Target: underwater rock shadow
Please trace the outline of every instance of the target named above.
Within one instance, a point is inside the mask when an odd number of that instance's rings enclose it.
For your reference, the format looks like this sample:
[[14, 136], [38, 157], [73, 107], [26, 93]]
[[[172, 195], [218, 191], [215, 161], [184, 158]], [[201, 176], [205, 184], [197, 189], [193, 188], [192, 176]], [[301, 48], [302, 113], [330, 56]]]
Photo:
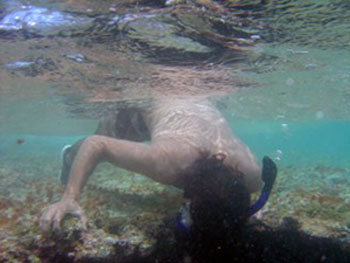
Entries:
[[[175, 227], [174, 218], [168, 218], [163, 223], [154, 234], [156, 241], [151, 250], [145, 251], [136, 246], [122, 240], [116, 241], [109, 253], [82, 254], [76, 259], [72, 253], [77, 242], [81, 242], [81, 230], [73, 231], [70, 239], [55, 237], [55, 247], [43, 245], [34, 248], [37, 252], [38, 257], [44, 262], [84, 262], [88, 263], [99, 262], [142, 263], [178, 263], [182, 262], [187, 263], [237, 262], [288, 263], [303, 262], [307, 263], [320, 262], [330, 262], [341, 263], [350, 262], [350, 249], [349, 244], [343, 244], [335, 238], [317, 237], [298, 230], [292, 225], [282, 225], [276, 229], [259, 222], [243, 227], [231, 235], [219, 235], [211, 236], [206, 233], [194, 232], [185, 232]], [[94, 241], [96, 248], [100, 246]]]
[[157, 240], [153, 253], [144, 257], [134, 256], [122, 262], [144, 263], [151, 262], [189, 262], [193, 263], [220, 262], [267, 262], [271, 263], [290, 262], [350, 262], [350, 249], [335, 238], [317, 237], [295, 229], [282, 228], [274, 228], [267, 226], [262, 223], [259, 223], [252, 226], [245, 227], [237, 236], [226, 239], [215, 239], [201, 235], [202, 234], [189, 236], [174, 229], [176, 238], [172, 240], [169, 230], [160, 231]]

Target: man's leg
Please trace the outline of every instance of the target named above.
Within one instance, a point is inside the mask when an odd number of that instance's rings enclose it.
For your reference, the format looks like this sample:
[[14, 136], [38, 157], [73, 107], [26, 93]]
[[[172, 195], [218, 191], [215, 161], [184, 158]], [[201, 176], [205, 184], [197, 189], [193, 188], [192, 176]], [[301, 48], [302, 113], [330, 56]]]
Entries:
[[121, 108], [116, 112], [111, 114], [106, 117], [102, 118], [99, 123], [97, 129], [95, 133], [97, 135], [101, 135], [119, 139], [127, 140], [132, 141], [141, 142], [150, 140], [150, 134], [148, 128], [144, 119], [144, 110], [138, 108], [132, 107], [126, 108]]

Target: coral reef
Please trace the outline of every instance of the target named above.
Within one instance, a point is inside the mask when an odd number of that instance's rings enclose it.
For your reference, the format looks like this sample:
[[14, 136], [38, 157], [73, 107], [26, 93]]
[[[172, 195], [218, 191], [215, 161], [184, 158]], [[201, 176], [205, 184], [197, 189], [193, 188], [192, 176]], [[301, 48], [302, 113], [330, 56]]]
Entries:
[[284, 217], [290, 217], [299, 221], [301, 230], [315, 235], [326, 236], [341, 236], [340, 230], [349, 222], [349, 216], [350, 200], [347, 192], [350, 182], [348, 179], [349, 168], [326, 167], [321, 165], [311, 167], [287, 167], [279, 172], [277, 182], [271, 198], [267, 204], [259, 214], [259, 218], [274, 226], [278, 225], [282, 222]]
[[[100, 165], [89, 182], [89, 187], [99, 190], [113, 192], [117, 192], [121, 194], [135, 195], [147, 197], [155, 197], [155, 199], [159, 199], [159, 196], [166, 198], [172, 196], [181, 195], [181, 191], [173, 187], [163, 185], [152, 180], [144, 176], [115, 167], [107, 163], [105, 163]], [[152, 200], [156, 202], [158, 201]]]
[[[154, 237], [156, 229], [166, 215], [173, 213], [182, 201], [182, 194], [177, 190], [169, 189], [169, 195], [165, 186], [151, 188], [152, 181], [145, 183], [140, 179], [135, 179], [135, 185], [128, 185], [128, 179], [120, 179], [121, 187], [116, 184], [108, 187], [109, 182], [118, 179], [112, 179], [106, 175], [112, 173], [112, 168], [107, 166], [97, 171], [101, 176], [97, 182], [92, 180], [82, 197], [81, 202], [89, 219], [89, 229], [87, 233], [82, 232], [78, 222], [74, 217], [64, 220], [61, 233], [48, 236], [42, 235], [38, 228], [38, 220], [41, 213], [47, 205], [59, 199], [63, 191], [63, 186], [59, 183], [57, 178], [51, 177], [52, 169], [46, 174], [39, 175], [27, 168], [25, 172], [9, 167], [1, 166], [0, 171], [1, 188], [0, 203], [0, 211], [1, 215], [0, 226], [1, 231], [0, 238], [0, 262], [24, 262], [27, 258], [32, 262], [49, 262], [58, 261], [73, 262], [81, 260], [115, 259], [134, 253], [148, 254], [155, 241]], [[127, 173], [120, 176], [133, 179]], [[113, 176], [118, 178], [118, 168]], [[142, 191], [142, 185], [145, 185], [145, 191]]]
[[[151, 258], [164, 257], [171, 246], [178, 246], [179, 251], [184, 249], [175, 235], [173, 219], [179, 206], [183, 203], [182, 192], [174, 188], [158, 184], [142, 176], [118, 169], [110, 165], [103, 165], [98, 168], [86, 187], [81, 199], [81, 205], [85, 210], [90, 223], [88, 232], [81, 231], [79, 221], [74, 217], [64, 220], [61, 233], [43, 235], [38, 228], [38, 218], [47, 205], [59, 200], [64, 188], [52, 174], [58, 168], [53, 164], [48, 164], [41, 169], [23, 164], [15, 166], [5, 165], [0, 166], [0, 215], [0, 262], [94, 262], [98, 261], [111, 262], [138, 262], [136, 258], [152, 262]], [[272, 229], [280, 229], [278, 237], [289, 242], [293, 235], [288, 231], [302, 231], [299, 236], [310, 235], [309, 241], [317, 236], [342, 241], [345, 247], [350, 247], [350, 230], [349, 197], [347, 191], [349, 181], [347, 177], [350, 169], [331, 167], [315, 166], [313, 167], [290, 167], [282, 168], [269, 202], [257, 216], [251, 220], [251, 225], [262, 220], [266, 225], [262, 226], [265, 234], [253, 234], [261, 237], [277, 235]], [[253, 242], [260, 242], [256, 237]], [[262, 227], [257, 226], [254, 231]]]

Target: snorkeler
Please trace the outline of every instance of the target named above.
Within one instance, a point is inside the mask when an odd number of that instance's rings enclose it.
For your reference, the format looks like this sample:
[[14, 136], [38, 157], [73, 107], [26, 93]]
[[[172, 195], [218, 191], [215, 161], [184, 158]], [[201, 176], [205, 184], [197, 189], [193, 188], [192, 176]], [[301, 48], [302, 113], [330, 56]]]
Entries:
[[[184, 190], [184, 195], [191, 200], [191, 210], [192, 220], [204, 218], [199, 211], [207, 210], [210, 206], [213, 211], [209, 216], [218, 218], [222, 212], [228, 210], [248, 217], [262, 206], [266, 200], [273, 183], [265, 184], [264, 199], [249, 209], [250, 194], [259, 190], [263, 185], [261, 169], [250, 151], [231, 131], [227, 123], [218, 110], [208, 101], [204, 99], [182, 99], [172, 98], [153, 101], [151, 106], [141, 110], [133, 108], [122, 109], [101, 120], [95, 134], [87, 137], [71, 146], [66, 147], [62, 152], [63, 164], [61, 175], [61, 180], [66, 186], [62, 199], [58, 202], [51, 205], [45, 210], [40, 219], [40, 227], [43, 231], [60, 230], [60, 225], [65, 215], [71, 214], [80, 218], [83, 229], [87, 230], [87, 219], [78, 202], [81, 192], [89, 177], [93, 172], [98, 163], [106, 161], [122, 168], [142, 174], [158, 182], [175, 186]], [[145, 141], [151, 141], [146, 145]]]

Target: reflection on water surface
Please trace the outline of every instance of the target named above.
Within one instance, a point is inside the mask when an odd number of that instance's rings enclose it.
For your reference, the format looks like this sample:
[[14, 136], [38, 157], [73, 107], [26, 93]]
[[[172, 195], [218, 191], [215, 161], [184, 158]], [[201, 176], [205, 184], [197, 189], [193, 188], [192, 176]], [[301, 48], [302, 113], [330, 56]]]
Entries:
[[[149, 1], [135, 7], [134, 3], [108, 1], [104, 3], [91, 1], [34, 2], [3, 1], [0, 25], [2, 64], [0, 73], [2, 80], [1, 91], [3, 100], [12, 93], [36, 93], [34, 87], [50, 85], [50, 93], [71, 100], [72, 95], [77, 102], [92, 101], [96, 102], [146, 99], [153, 96], [190, 94], [217, 96], [235, 94], [237, 90], [244, 88], [239, 96], [231, 96], [235, 106], [232, 110], [236, 116], [246, 118], [274, 118], [278, 116], [295, 119], [302, 117], [312, 120], [317, 112], [322, 111], [326, 118], [345, 119], [348, 115], [349, 78], [346, 60], [348, 55], [345, 50], [330, 50], [347, 39], [347, 25], [342, 16], [335, 18], [335, 12], [340, 9], [348, 12], [343, 2], [336, 4], [311, 2], [307, 4], [287, 1], [277, 3], [253, 1], [222, 3], [220, 11], [197, 1], [186, 4], [165, 5]], [[75, 109], [68, 102], [63, 111], [73, 113], [85, 111]], [[327, 30], [330, 22], [343, 26], [342, 30]], [[32, 88], [12, 88], [32, 81]], [[325, 104], [321, 100], [330, 94], [333, 98]], [[291, 15], [298, 17], [295, 22], [286, 22]], [[315, 49], [319, 47], [327, 48], [328, 51]], [[313, 34], [317, 30], [322, 30], [322, 34]], [[319, 37], [328, 38], [323, 42]], [[46, 98], [38, 96], [39, 101]], [[312, 41], [306, 43], [303, 38]]]

